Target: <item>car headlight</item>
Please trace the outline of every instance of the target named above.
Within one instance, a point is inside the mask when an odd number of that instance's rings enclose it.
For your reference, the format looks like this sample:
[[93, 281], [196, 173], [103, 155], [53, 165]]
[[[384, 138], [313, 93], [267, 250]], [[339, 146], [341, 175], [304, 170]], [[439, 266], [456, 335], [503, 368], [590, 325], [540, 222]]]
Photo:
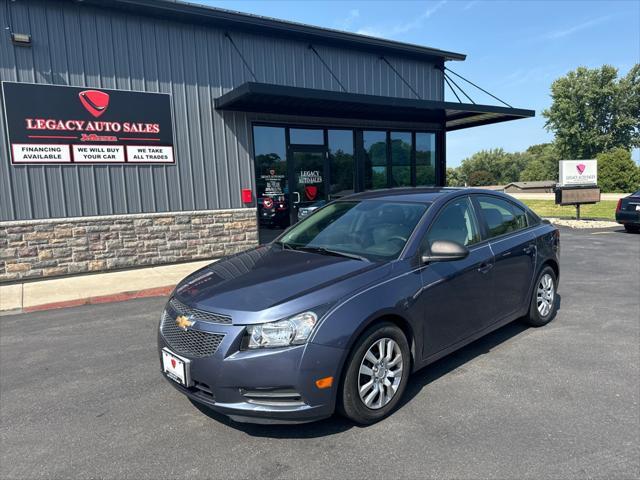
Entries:
[[307, 311], [286, 319], [274, 322], [247, 326], [247, 336], [244, 343], [247, 349], [266, 348], [272, 348], [303, 344], [305, 343], [311, 334], [318, 320], [318, 315], [312, 311]]

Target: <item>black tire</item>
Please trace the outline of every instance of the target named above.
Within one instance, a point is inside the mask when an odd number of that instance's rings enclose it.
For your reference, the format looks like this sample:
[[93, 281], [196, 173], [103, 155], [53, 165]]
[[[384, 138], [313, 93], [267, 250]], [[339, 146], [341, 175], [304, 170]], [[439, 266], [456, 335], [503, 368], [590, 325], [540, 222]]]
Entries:
[[[557, 309], [557, 278], [553, 269], [549, 266], [545, 266], [538, 275], [533, 289], [529, 312], [524, 321], [531, 326], [538, 327], [548, 324], [555, 316]], [[549, 311], [542, 314], [538, 307], [538, 293], [539, 287], [547, 275], [551, 278], [553, 289], [553, 297], [550, 302], [550, 307]]]
[[639, 233], [640, 231], [640, 226], [636, 225], [624, 224], [624, 226], [625, 230], [629, 233]]
[[[411, 370], [411, 360], [410, 349], [406, 338], [402, 330], [391, 322], [383, 322], [374, 325], [363, 333], [353, 347], [346, 362], [343, 376], [338, 394], [338, 411], [344, 416], [359, 424], [368, 425], [376, 422], [388, 416], [398, 404], [405, 390]], [[382, 407], [373, 409], [368, 407], [361, 398], [359, 393], [360, 367], [368, 350], [381, 339], [392, 339], [399, 348], [402, 361], [402, 373], [397, 389], [388, 402]]]

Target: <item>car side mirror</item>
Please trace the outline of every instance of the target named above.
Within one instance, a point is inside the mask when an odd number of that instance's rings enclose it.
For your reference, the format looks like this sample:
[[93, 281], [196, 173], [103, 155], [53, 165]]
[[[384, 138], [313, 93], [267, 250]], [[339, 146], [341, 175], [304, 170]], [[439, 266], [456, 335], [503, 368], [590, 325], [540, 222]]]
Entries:
[[426, 253], [422, 255], [421, 260], [423, 264], [432, 262], [460, 260], [466, 258], [469, 254], [469, 250], [464, 246], [456, 242], [445, 240], [438, 240], [433, 242], [430, 249], [430, 253]]

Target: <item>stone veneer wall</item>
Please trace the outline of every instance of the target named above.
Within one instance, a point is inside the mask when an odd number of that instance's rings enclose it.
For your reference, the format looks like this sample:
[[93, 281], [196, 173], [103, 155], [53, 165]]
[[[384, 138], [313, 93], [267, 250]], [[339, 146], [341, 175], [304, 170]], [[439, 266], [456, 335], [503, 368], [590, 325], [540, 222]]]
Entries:
[[237, 209], [101, 216], [39, 220], [0, 222], [0, 283], [20, 280], [118, 269], [221, 257], [247, 249], [258, 244], [256, 209], [252, 208]]

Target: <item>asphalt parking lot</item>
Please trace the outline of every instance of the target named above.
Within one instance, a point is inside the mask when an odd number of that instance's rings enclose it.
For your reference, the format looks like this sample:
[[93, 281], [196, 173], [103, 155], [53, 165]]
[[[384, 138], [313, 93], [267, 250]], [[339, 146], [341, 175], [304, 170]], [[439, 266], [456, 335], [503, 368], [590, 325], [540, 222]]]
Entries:
[[0, 317], [0, 478], [62, 477], [67, 478], [436, 478], [640, 478], [640, 235], [626, 234], [620, 229], [601, 231], [576, 231], [563, 229], [559, 313], [550, 326], [529, 330], [516, 321], [416, 374], [410, 381], [404, 404], [389, 418], [371, 427], [358, 427], [338, 417], [317, 423], [298, 426], [257, 426], [234, 424], [223, 417], [201, 412], [160, 377], [156, 348], [156, 327], [164, 300], [159, 298]]

